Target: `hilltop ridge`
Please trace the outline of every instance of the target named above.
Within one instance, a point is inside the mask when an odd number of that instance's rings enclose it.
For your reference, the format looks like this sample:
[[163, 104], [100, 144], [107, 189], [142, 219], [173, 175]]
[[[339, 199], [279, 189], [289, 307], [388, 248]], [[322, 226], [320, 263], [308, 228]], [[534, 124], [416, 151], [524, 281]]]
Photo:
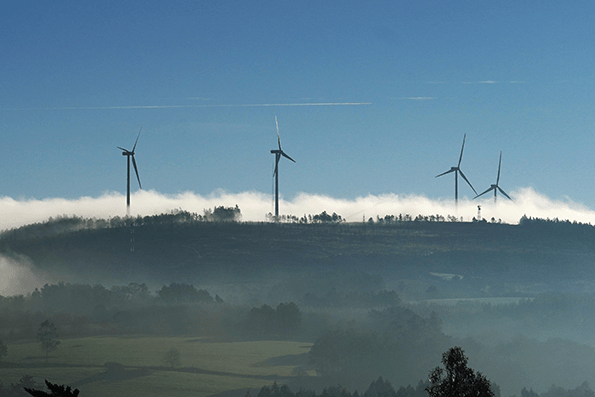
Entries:
[[432, 222], [419, 217], [417, 221], [385, 221], [380, 219], [373, 223], [285, 223], [207, 222], [184, 210], [149, 218], [115, 218], [108, 220], [91, 220], [73, 217], [60, 217], [41, 224], [31, 225], [3, 233], [0, 242], [0, 253], [6, 256], [29, 258], [35, 268], [57, 275], [68, 281], [105, 283], [138, 281], [154, 284], [186, 281], [199, 285], [207, 283], [253, 283], [276, 277], [303, 277], [323, 272], [362, 272], [383, 278], [385, 284], [395, 287], [398, 281], [413, 280], [440, 283], [445, 281], [435, 274], [457, 275], [459, 292], [463, 295], [488, 286], [502, 295], [510, 295], [522, 285], [545, 283], [558, 287], [581, 280], [584, 285], [595, 279], [592, 263], [595, 259], [595, 228], [589, 225], [524, 218], [518, 225], [481, 222]]

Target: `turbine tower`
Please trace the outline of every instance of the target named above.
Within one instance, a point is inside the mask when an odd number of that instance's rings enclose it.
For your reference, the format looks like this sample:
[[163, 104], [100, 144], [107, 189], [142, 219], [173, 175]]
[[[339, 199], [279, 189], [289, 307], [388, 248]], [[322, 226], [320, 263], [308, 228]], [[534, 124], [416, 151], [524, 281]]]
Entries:
[[137, 138], [131, 151], [118, 146], [118, 149], [122, 150], [122, 155], [127, 157], [127, 215], [130, 215], [130, 163], [132, 158], [132, 161], [137, 178], [139, 184], [139, 188], [142, 189], [142, 188], [138, 171], [137, 166], [134, 155], [135, 155], [135, 150], [140, 134], [142, 127], [138, 134]]
[[451, 169], [447, 171], [436, 176], [436, 178], [450, 173], [454, 172], [455, 176], [455, 204], [459, 203], [458, 202], [458, 175], [459, 173], [475, 193], [477, 196], [477, 193], [473, 187], [460, 168], [460, 166], [462, 159], [465, 142], [466, 135], [465, 133], [463, 141], [460, 155], [458, 163], [456, 167], [451, 167]]
[[504, 196], [512, 201], [512, 200], [509, 196], [504, 190], [499, 187], [500, 172], [501, 168], [501, 164], [502, 152], [500, 152], [500, 156], [498, 169], [497, 180], [495, 184], [492, 184], [490, 188], [474, 197], [474, 199], [479, 197], [484, 194], [487, 193], [492, 190], [494, 191], [494, 202], [498, 201], [497, 200], [497, 191], [499, 190]]
[[278, 221], [279, 217], [279, 177], [278, 166], [281, 156], [285, 157], [295, 163], [295, 161], [282, 150], [280, 140], [279, 130], [278, 123], [276, 115], [275, 118], [276, 126], [278, 138], [278, 149], [270, 150], [271, 154], [275, 154], [275, 166], [273, 176], [275, 179], [275, 221]]

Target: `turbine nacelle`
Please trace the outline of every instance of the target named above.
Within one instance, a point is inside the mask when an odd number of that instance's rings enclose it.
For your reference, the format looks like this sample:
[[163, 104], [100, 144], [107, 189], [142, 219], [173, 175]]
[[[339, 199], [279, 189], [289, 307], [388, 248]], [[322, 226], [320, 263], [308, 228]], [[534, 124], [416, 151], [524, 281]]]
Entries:
[[455, 176], [455, 202], [459, 201], [458, 200], [458, 175], [460, 174], [461, 176], [474, 192], [476, 195], [477, 193], [474, 188], [463, 172], [460, 168], [466, 137], [465, 133], [462, 145], [460, 155], [457, 166], [452, 166], [449, 170], [438, 175], [436, 175], [436, 178], [444, 175], [449, 174], [454, 172]]
[[116, 147], [122, 151], [122, 155], [127, 157], [127, 211], [129, 215], [130, 199], [130, 163], [132, 159], [132, 164], [139, 184], [139, 188], [143, 189], [142, 188], [137, 166], [135, 159], [135, 152], [136, 146], [142, 130], [142, 126], [138, 134], [132, 150], [131, 151], [127, 149], [120, 147]]
[[500, 191], [500, 193], [510, 200], [513, 201], [511, 197], [499, 186], [499, 183], [501, 167], [502, 152], [500, 152], [500, 156], [499, 161], [497, 179], [496, 184], [491, 184], [490, 188], [480, 194], [476, 195], [474, 199], [479, 197], [493, 190], [494, 192], [494, 201], [496, 201], [497, 196], [497, 192]]

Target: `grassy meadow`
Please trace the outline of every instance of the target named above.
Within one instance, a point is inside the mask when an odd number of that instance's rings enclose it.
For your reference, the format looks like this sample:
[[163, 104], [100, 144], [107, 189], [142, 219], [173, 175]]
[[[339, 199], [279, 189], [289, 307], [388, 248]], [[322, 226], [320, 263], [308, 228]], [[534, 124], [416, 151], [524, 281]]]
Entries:
[[[0, 379], [6, 384], [15, 383], [25, 374], [33, 376], [35, 381], [42, 385], [45, 378], [54, 383], [67, 384], [80, 389], [82, 396], [128, 396], [132, 395], [153, 396], [207, 396], [237, 389], [259, 388], [290, 377], [295, 366], [291, 359], [309, 351], [311, 344], [295, 342], [269, 341], [245, 342], [212, 342], [190, 337], [110, 337], [67, 338], [51, 353], [47, 362], [38, 342], [11, 344], [0, 368]], [[166, 352], [173, 347], [181, 352], [181, 365], [171, 370], [163, 360]], [[124, 371], [107, 376], [105, 362], [116, 362], [124, 365]], [[281, 365], [274, 363], [276, 357], [284, 357]]]

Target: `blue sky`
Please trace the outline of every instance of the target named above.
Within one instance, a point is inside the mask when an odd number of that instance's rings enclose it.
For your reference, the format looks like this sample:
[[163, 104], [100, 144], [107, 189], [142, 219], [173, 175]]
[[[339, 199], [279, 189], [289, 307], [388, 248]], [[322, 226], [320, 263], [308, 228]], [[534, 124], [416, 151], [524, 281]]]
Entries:
[[[517, 1], [482, 2], [404, 1], [353, 2], [349, 1], [150, 1], [54, 2], [25, 0], [4, 5], [0, 18], [0, 170], [0, 195], [17, 200], [96, 197], [112, 192], [125, 193], [126, 160], [115, 146], [131, 147], [142, 125], [136, 156], [143, 188], [167, 195], [189, 192], [205, 196], [220, 189], [229, 193], [256, 192], [271, 194], [274, 156], [268, 152], [276, 146], [275, 115], [278, 119], [283, 149], [298, 163], [280, 163], [280, 191], [288, 201], [303, 193], [349, 200], [368, 195], [414, 195], [436, 200], [453, 200], [454, 177], [434, 178], [457, 163], [463, 135], [468, 134], [461, 168], [479, 193], [496, 181], [499, 151], [503, 152], [500, 186], [514, 198], [528, 187], [552, 200], [567, 200], [595, 209], [593, 174], [595, 88], [593, 2]], [[473, 198], [473, 192], [461, 183], [460, 197]], [[296, 105], [357, 103], [361, 105]]]

